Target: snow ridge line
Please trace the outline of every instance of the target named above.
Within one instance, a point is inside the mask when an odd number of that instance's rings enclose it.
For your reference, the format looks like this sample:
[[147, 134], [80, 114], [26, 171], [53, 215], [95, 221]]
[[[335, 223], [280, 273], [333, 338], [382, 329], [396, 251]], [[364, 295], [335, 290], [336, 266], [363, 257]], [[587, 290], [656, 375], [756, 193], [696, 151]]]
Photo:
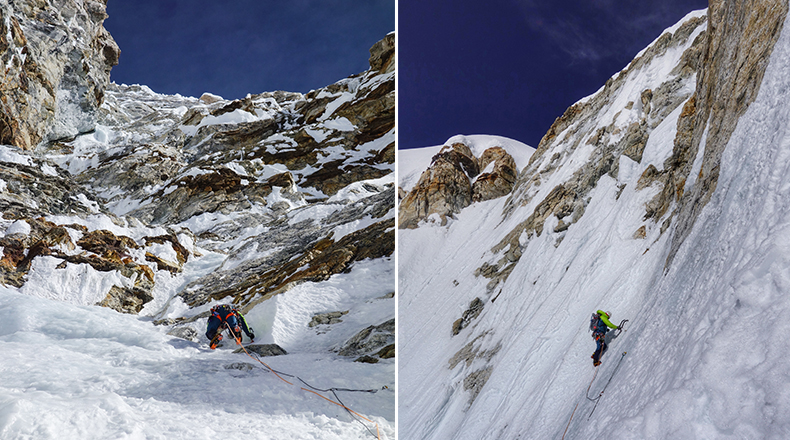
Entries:
[[[380, 433], [380, 429], [378, 423], [365, 417], [349, 408], [341, 402], [334, 390], [339, 390], [353, 392], [364, 392], [375, 393], [378, 391], [373, 389], [369, 390], [341, 389], [335, 387], [324, 390], [319, 389], [309, 384], [299, 377], [285, 373], [279, 372], [275, 370], [265, 363], [258, 357], [254, 357], [248, 352], [244, 346], [240, 344], [241, 348], [250, 358], [255, 360], [265, 367], [278, 378], [289, 385], [295, 385], [283, 378], [280, 374], [295, 378], [303, 383], [311, 389], [300, 387], [304, 391], [310, 392], [330, 402], [343, 408], [356, 420], [372, 435], [378, 440], [381, 440]], [[241, 335], [237, 335], [230, 327], [226, 321], [225, 326], [235, 341], [241, 341]], [[353, 416], [356, 416], [375, 425], [376, 429], [375, 435], [369, 427]], [[338, 401], [336, 402], [329, 398], [318, 393], [317, 391], [331, 392]]]

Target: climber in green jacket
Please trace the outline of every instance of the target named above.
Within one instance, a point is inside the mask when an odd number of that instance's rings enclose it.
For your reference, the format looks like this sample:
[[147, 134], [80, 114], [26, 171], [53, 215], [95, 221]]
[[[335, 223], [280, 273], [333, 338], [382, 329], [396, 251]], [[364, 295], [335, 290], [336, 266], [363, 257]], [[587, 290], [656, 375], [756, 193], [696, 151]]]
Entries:
[[592, 336], [596, 341], [596, 350], [591, 357], [592, 357], [594, 366], [600, 365], [600, 358], [607, 349], [608, 346], [605, 340], [606, 334], [610, 329], [618, 329], [620, 328], [609, 321], [610, 313], [599, 310], [591, 316], [590, 328], [593, 332]]

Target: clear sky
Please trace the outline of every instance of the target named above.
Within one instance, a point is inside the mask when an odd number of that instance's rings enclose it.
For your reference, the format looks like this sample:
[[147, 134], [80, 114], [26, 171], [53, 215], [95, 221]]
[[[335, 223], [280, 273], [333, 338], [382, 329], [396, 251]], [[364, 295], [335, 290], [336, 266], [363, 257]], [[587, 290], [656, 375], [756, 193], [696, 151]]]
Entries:
[[156, 92], [198, 97], [204, 92], [210, 92], [228, 99], [240, 98], [252, 93], [281, 90], [304, 92], [331, 84], [341, 79], [368, 69], [369, 48], [395, 29], [395, 0], [228, 0], [109, 0], [107, 10], [110, 17], [105, 21], [105, 27], [111, 33], [121, 49], [120, 63], [111, 71], [111, 79], [116, 83], [145, 84]]
[[554, 120], [576, 101], [598, 90], [608, 78], [626, 66], [637, 53], [689, 12], [708, 7], [704, 0], [433, 0], [398, 0], [398, 126], [399, 148], [439, 145], [455, 134], [488, 134], [506, 136], [536, 147]]

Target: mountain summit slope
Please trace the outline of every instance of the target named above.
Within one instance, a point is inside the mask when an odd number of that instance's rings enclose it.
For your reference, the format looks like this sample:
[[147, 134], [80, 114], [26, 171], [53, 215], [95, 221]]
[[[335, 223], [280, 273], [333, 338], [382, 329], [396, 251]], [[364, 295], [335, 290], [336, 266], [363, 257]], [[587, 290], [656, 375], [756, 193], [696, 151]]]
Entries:
[[[749, 6], [717, 1], [706, 11], [693, 12], [663, 34], [595, 94], [578, 102], [557, 119], [519, 175], [511, 196], [466, 206], [443, 226], [429, 221], [399, 232], [399, 337], [400, 419], [405, 437], [442, 439], [549, 438], [784, 438], [790, 435], [788, 344], [790, 329], [784, 318], [790, 313], [787, 233], [790, 179], [788, 172], [790, 39], [785, 29], [787, 2], [758, 2]], [[611, 311], [613, 323], [629, 318], [630, 328], [613, 341], [597, 372], [590, 357], [596, 346], [588, 331], [589, 315], [599, 309]]]

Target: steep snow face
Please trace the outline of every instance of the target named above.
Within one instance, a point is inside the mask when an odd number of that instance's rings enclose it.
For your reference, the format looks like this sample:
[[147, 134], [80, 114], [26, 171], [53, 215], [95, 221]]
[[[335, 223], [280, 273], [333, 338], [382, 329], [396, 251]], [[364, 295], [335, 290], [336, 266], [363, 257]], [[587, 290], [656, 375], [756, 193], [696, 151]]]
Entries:
[[[672, 262], [665, 268], [675, 225], [660, 215], [651, 221], [645, 211], [665, 187], [648, 176], [669, 165], [664, 160], [672, 155], [684, 102], [694, 90], [694, 76], [680, 73], [705, 25], [699, 22], [695, 27], [676, 26], [671, 29], [691, 31], [683, 45], [659, 52], [652, 45], [650, 63], [632, 64], [624, 75], [568, 112], [547, 136], [522, 174], [510, 200], [501, 199], [470, 205], [444, 228], [427, 222], [416, 229], [399, 230], [399, 418], [404, 437], [446, 439], [544, 438], [784, 438], [790, 435], [790, 369], [787, 356], [790, 326], [784, 318], [790, 314], [787, 230], [790, 220], [788, 157], [790, 38], [784, 31], [773, 52], [756, 100], [741, 117], [722, 155], [717, 188]], [[590, 358], [596, 346], [588, 330], [589, 315], [597, 309], [611, 310], [613, 322], [630, 319], [629, 328], [613, 341], [596, 372]], [[640, 155], [626, 154], [627, 127], [646, 116], [646, 138]], [[654, 92], [650, 112], [639, 115], [643, 87], [659, 88], [673, 86], [662, 107], [657, 107]], [[584, 105], [593, 105], [614, 87], [632, 97], [609, 94], [599, 112], [606, 118], [585, 117]], [[690, 192], [697, 183], [705, 137], [688, 178], [680, 189]], [[574, 191], [584, 196], [566, 209], [551, 203]], [[607, 167], [596, 165], [608, 160], [601, 152], [610, 144], [622, 144]], [[594, 184], [579, 192], [579, 183], [584, 175], [595, 175]], [[685, 21], [705, 18], [696, 12]], [[624, 102], [620, 113], [611, 102]]]

